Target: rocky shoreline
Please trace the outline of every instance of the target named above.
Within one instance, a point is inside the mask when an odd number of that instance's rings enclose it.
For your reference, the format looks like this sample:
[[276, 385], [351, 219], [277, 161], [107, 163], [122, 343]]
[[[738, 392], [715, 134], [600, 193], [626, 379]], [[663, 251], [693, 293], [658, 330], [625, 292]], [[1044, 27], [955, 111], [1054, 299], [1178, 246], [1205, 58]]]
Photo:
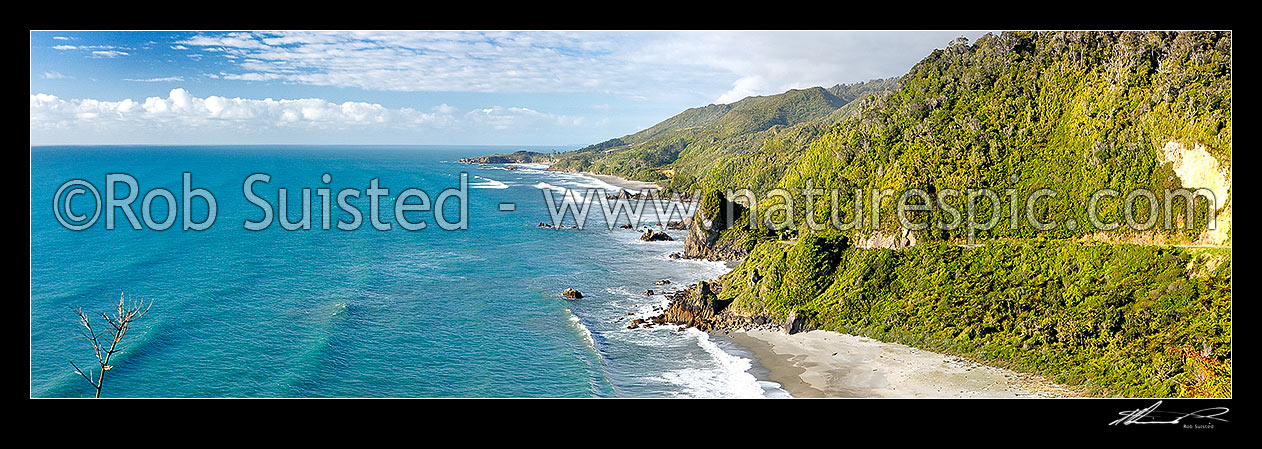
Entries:
[[765, 314], [746, 316], [735, 313], [728, 307], [732, 301], [717, 299], [722, 287], [714, 280], [690, 285], [683, 289], [666, 295], [669, 301], [666, 307], [661, 314], [631, 323], [633, 327], [657, 325], [677, 325], [694, 328], [707, 332], [750, 331], [755, 330], [781, 332], [791, 334], [807, 331], [814, 329], [806, 324], [802, 318], [792, 314], [782, 323]]

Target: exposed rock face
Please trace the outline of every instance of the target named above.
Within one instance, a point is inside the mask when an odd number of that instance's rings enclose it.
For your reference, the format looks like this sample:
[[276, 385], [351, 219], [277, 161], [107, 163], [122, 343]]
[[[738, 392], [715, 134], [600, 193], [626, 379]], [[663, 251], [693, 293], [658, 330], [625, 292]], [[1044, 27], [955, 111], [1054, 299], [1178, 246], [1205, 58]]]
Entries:
[[703, 331], [707, 331], [765, 326], [778, 327], [765, 316], [746, 317], [733, 313], [728, 307], [733, 300], [722, 300], [717, 297], [722, 288], [716, 283], [703, 281], [686, 289], [667, 295], [670, 300], [668, 307], [660, 314], [648, 320], [655, 324], [673, 324], [696, 328]]
[[787, 318], [783, 328], [784, 333], [790, 335], [807, 330], [804, 317], [797, 315], [796, 312], [791, 312]]
[[683, 325], [696, 328], [703, 331], [712, 330], [718, 323], [720, 314], [731, 301], [718, 300], [715, 294], [711, 292], [706, 282], [702, 282], [696, 287], [681, 291], [671, 296], [671, 303], [665, 311], [659, 318], [661, 322]]
[[572, 288], [568, 288], [563, 291], [562, 295], [567, 298], [574, 299], [580, 299], [583, 297], [582, 293]]
[[[728, 228], [729, 224], [725, 222], [727, 207], [737, 212], [744, 209], [738, 204], [726, 200], [722, 195], [716, 193], [714, 197], [703, 200], [702, 205], [695, 214], [684, 222], [689, 232], [685, 239], [683, 258], [696, 259], [703, 259], [712, 261], [741, 259], [749, 254], [747, 250], [737, 246], [731, 241], [720, 241], [720, 233]], [[707, 204], [712, 212], [707, 214]], [[739, 217], [739, 213], [732, 214]], [[716, 215], [712, 217], [707, 215]]]
[[659, 231], [655, 231], [651, 229], [647, 229], [644, 233], [640, 238], [640, 240], [645, 241], [672, 241], [675, 240], [664, 232]]
[[1190, 148], [1177, 141], [1169, 141], [1159, 153], [1161, 162], [1170, 164], [1184, 188], [1189, 190], [1206, 189], [1213, 193], [1215, 205], [1215, 229], [1206, 229], [1198, 238], [1196, 243], [1215, 245], [1230, 245], [1231, 207], [1230, 201], [1231, 183], [1230, 165], [1220, 166], [1219, 161], [1210, 154], [1205, 146], [1197, 142]]
[[905, 228], [898, 231], [896, 235], [889, 235], [878, 231], [867, 236], [855, 239], [855, 246], [861, 248], [879, 248], [898, 249], [913, 246], [917, 243], [917, 239], [914, 233], [910, 230]]

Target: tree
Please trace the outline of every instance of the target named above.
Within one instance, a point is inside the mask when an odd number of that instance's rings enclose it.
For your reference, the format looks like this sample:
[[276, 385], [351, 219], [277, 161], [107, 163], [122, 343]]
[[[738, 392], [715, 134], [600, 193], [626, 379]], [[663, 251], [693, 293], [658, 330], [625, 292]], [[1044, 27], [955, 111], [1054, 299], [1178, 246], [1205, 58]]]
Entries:
[[100, 398], [105, 373], [112, 369], [111, 359], [116, 353], [121, 352], [132, 339], [125, 339], [125, 336], [135, 322], [145, 315], [152, 305], [152, 301], [147, 304], [142, 300], [128, 300], [124, 293], [120, 293], [120, 298], [113, 315], [102, 312], [100, 315], [108, 325], [107, 329], [99, 331], [93, 328], [88, 315], [80, 308], [75, 309], [82, 328], [77, 331], [77, 339], [89, 342], [99, 365], [99, 373], [94, 374], [90, 369], [86, 374], [72, 361], [70, 362], [76, 372], [95, 388], [95, 397]]

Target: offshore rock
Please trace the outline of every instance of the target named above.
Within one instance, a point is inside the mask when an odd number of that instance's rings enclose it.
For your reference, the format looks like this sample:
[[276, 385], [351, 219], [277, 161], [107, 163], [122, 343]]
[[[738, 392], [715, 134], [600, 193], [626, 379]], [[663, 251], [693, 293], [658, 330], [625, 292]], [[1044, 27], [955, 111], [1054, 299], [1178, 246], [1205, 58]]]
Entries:
[[655, 231], [651, 229], [646, 229], [646, 231], [641, 235], [640, 240], [645, 241], [672, 241], [675, 240], [664, 232], [659, 231]]
[[563, 291], [562, 296], [572, 299], [580, 299], [583, 297], [582, 293], [572, 288], [568, 288]]

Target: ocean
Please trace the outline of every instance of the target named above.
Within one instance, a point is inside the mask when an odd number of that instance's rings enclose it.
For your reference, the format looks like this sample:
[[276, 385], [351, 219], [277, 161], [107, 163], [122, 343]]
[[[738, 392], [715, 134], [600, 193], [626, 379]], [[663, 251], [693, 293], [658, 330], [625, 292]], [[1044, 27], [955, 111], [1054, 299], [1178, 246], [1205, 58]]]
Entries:
[[[603, 215], [593, 211], [583, 229], [549, 229], [536, 226], [552, 220], [542, 193], [617, 188], [588, 176], [545, 171], [532, 164], [513, 170], [501, 165], [480, 166], [457, 163], [458, 158], [514, 151], [522, 147], [281, 146], [35, 147], [31, 149], [30, 235], [31, 397], [91, 397], [94, 389], [72, 369], [96, 364], [89, 344], [75, 339], [77, 306], [95, 314], [111, 309], [122, 293], [154, 303], [131, 334], [137, 337], [113, 361], [101, 396], [112, 397], [781, 397], [785, 392], [759, 376], [757, 364], [742, 349], [698, 331], [667, 326], [626, 330], [630, 320], [654, 315], [667, 301], [659, 292], [719, 276], [728, 268], [721, 262], [670, 259], [669, 254], [682, 251], [686, 231], [666, 230], [676, 241], [642, 242], [637, 231], [606, 227]], [[67, 181], [81, 179], [106, 196], [106, 174], [130, 174], [139, 186], [133, 206], [143, 230], [133, 230], [122, 208], [115, 208], [115, 229], [107, 231], [104, 211], [88, 229], [74, 231], [58, 220], [82, 220], [94, 214], [91, 193], [74, 196], [68, 214], [56, 193]], [[427, 221], [426, 229], [402, 230], [392, 210], [396, 197], [409, 187], [424, 191], [435, 207], [439, 191], [460, 188], [461, 173], [467, 174], [467, 229], [442, 230], [433, 211], [410, 212], [407, 219]], [[191, 188], [209, 191], [216, 200], [216, 221], [206, 230], [184, 230], [183, 174], [188, 172]], [[301, 189], [310, 189], [310, 229], [287, 230], [280, 224], [279, 188], [286, 188], [288, 223], [302, 216]], [[158, 187], [168, 190], [177, 203], [174, 224], [162, 231], [144, 222], [146, 216], [158, 224], [169, 215], [165, 198], [152, 195], [149, 215], [141, 214], [144, 196]], [[245, 223], [262, 221], [265, 211], [246, 197], [244, 180], [260, 172], [271, 179], [253, 184], [251, 191], [276, 213], [265, 230], [248, 230]], [[390, 193], [381, 197], [380, 221], [394, 224], [387, 232], [373, 228], [366, 190], [374, 177]], [[357, 230], [340, 230], [336, 223], [354, 221], [335, 198], [342, 189], [357, 189], [362, 195], [344, 199], [364, 215]], [[330, 189], [330, 229], [323, 229], [324, 211], [318, 189]], [[203, 220], [207, 213], [205, 201], [193, 199], [190, 220]], [[456, 222], [460, 201], [448, 198], [442, 216]], [[583, 299], [567, 300], [560, 293], [568, 287], [583, 292]], [[125, 198], [130, 188], [118, 183], [115, 198]]]

